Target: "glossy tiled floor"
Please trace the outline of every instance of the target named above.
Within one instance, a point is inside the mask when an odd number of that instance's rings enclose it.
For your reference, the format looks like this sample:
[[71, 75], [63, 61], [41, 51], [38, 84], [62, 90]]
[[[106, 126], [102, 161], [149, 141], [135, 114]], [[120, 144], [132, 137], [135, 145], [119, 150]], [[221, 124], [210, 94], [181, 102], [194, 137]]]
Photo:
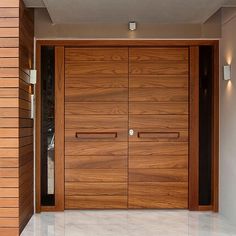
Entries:
[[22, 236], [103, 236], [171, 236], [183, 236], [187, 235], [196, 236], [215, 236], [236, 235], [236, 228], [228, 223], [223, 217], [218, 214], [207, 212], [172, 211], [166, 210], [140, 210], [118, 211], [108, 210], [106, 211], [66, 211], [63, 213], [45, 213], [34, 215], [22, 234]]

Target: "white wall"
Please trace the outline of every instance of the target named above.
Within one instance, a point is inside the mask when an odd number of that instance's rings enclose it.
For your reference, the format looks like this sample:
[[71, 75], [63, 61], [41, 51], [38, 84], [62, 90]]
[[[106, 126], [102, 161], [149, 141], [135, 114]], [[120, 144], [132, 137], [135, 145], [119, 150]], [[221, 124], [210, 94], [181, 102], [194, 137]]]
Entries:
[[232, 223], [236, 225], [236, 9], [228, 9], [224, 8], [222, 12], [222, 29], [221, 52], [221, 70], [224, 64], [230, 63], [232, 66], [232, 81], [226, 82], [221, 77], [220, 84], [220, 213], [227, 217]]

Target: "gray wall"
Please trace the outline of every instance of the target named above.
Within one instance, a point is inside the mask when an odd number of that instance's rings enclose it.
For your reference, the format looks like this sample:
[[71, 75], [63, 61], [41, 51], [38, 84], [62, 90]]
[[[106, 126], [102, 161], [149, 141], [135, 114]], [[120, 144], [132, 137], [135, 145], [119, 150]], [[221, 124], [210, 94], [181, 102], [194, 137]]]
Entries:
[[[135, 32], [129, 32], [126, 25], [103, 25], [95, 24], [91, 25], [87, 24], [67, 25], [53, 25], [47, 12], [46, 9], [37, 9], [35, 12], [35, 35], [36, 39], [62, 39], [111, 38], [152, 38], [156, 39], [161, 38], [189, 39], [204, 38], [220, 38], [222, 33], [221, 48], [221, 67], [228, 62], [232, 64], [232, 72], [233, 78], [231, 82], [226, 82], [220, 79], [220, 212], [228, 218], [232, 223], [236, 224], [236, 93], [235, 89], [236, 83], [236, 54], [236, 8], [226, 8], [214, 15], [206, 22], [202, 25], [197, 24], [193, 25], [163, 25], [159, 24], [145, 25], [138, 25], [138, 30]], [[221, 15], [222, 17], [222, 28], [221, 25]]]
[[52, 24], [51, 20], [46, 9], [35, 9], [35, 35], [36, 39], [105, 39], [130, 39], [134, 38], [143, 39], [188, 39], [195, 38], [193, 39], [206, 38], [220, 38], [221, 34], [221, 15], [220, 11], [215, 14], [208, 20], [203, 24], [158, 24], [158, 22], [148, 23], [150, 24], [139, 22], [137, 31], [131, 32], [128, 29], [128, 21], [127, 24], [122, 23], [118, 24], [104, 23], [103, 24], [99, 23], [67, 24], [69, 25], [61, 24]]
[[[236, 225], [236, 89], [236, 27], [236, 9], [227, 9], [225, 8], [222, 13], [222, 29], [221, 52], [221, 71], [223, 66], [228, 63], [232, 65], [232, 81], [227, 82], [222, 80], [223, 78], [220, 79], [220, 213], [227, 217], [232, 223]], [[221, 75], [222, 78], [222, 72]]]

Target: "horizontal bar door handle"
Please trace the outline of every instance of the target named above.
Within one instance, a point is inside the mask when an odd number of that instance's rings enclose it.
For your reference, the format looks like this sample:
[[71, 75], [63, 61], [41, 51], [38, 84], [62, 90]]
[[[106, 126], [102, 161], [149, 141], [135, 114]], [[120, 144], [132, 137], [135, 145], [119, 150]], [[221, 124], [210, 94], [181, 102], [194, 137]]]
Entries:
[[117, 138], [117, 132], [76, 132], [75, 135], [76, 138], [79, 139], [113, 139]]
[[179, 132], [138, 132], [138, 138], [143, 138], [160, 139], [178, 139], [180, 135]]

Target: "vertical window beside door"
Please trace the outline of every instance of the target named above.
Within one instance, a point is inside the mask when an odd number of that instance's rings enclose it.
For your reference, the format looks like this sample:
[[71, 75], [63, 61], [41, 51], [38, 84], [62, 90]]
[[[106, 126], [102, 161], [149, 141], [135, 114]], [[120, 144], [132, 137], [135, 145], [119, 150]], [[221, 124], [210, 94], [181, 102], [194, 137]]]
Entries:
[[213, 100], [212, 98], [213, 76], [213, 50], [211, 46], [199, 46], [199, 61], [200, 59], [199, 68], [199, 127], [199, 205], [211, 205], [212, 201], [212, 140], [212, 124], [213, 120], [212, 113], [212, 104]]
[[55, 180], [54, 176], [55, 152], [54, 142], [55, 132], [55, 52], [54, 47], [48, 46], [42, 46], [41, 49], [41, 206], [51, 206], [55, 205], [55, 195], [54, 186]]

